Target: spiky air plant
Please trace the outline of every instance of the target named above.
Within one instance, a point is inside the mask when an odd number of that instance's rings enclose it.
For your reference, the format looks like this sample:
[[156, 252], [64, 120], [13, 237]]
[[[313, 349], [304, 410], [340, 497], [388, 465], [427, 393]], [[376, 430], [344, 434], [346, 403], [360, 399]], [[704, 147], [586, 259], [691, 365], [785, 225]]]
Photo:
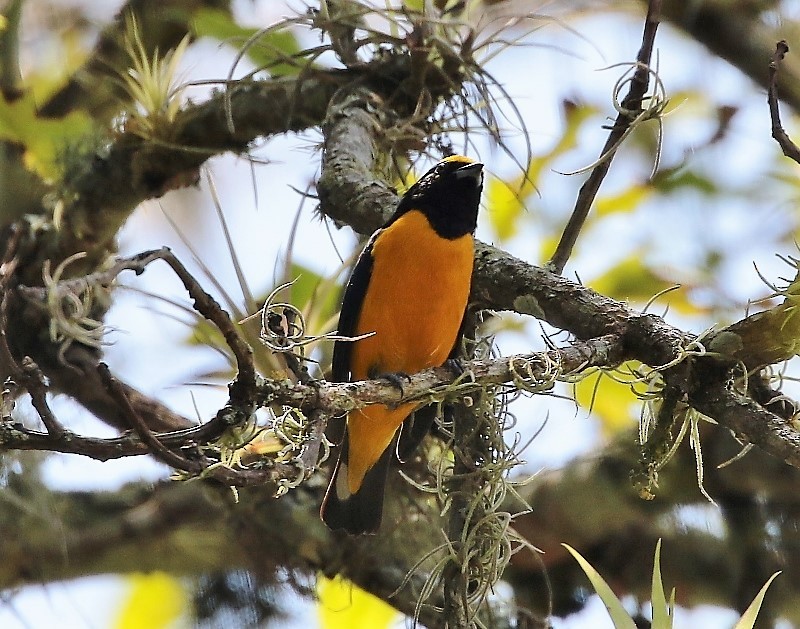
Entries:
[[130, 58], [131, 66], [120, 72], [121, 82], [132, 104], [123, 120], [124, 130], [148, 139], [168, 139], [168, 133], [181, 107], [181, 94], [186, 85], [181, 85], [178, 69], [190, 41], [188, 34], [183, 38], [176, 48], [168, 51], [162, 55], [157, 48], [150, 57], [145, 47], [134, 15], [129, 15], [126, 21], [126, 33], [123, 45]]

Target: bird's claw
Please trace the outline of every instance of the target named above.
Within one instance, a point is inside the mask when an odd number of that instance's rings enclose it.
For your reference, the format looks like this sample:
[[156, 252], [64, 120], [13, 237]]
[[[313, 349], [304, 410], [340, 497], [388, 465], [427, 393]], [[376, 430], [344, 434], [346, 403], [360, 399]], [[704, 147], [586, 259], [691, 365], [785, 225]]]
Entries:
[[406, 383], [411, 381], [410, 375], [404, 372], [391, 372], [379, 375], [377, 379], [385, 380], [400, 392], [402, 397], [404, 394], [403, 382], [405, 381]]
[[447, 368], [457, 377], [462, 376], [465, 372], [465, 368], [462, 361], [457, 358], [448, 358], [443, 365]]

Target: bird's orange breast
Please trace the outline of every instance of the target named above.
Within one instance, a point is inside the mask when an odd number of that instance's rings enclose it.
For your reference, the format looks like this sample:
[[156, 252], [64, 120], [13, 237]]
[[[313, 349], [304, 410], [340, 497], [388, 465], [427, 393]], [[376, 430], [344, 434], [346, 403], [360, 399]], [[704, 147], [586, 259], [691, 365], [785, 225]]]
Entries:
[[473, 239], [470, 234], [451, 240], [439, 237], [421, 212], [412, 210], [401, 217], [379, 235], [372, 248], [373, 268], [356, 329], [356, 335], [375, 332], [373, 336], [355, 343], [351, 363], [353, 379], [361, 379], [390, 372], [414, 373], [428, 367], [441, 365], [450, 354], [461, 324], [469, 295], [473, 263]]

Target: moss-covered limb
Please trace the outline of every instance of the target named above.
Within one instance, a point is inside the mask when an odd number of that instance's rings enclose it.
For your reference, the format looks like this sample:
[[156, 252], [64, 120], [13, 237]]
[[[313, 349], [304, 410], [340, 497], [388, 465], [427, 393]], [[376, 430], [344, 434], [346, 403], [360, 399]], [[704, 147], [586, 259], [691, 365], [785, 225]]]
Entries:
[[[462, 398], [466, 393], [493, 385], [508, 384], [541, 390], [549, 388], [560, 378], [590, 367], [613, 367], [621, 362], [613, 350], [617, 345], [613, 337], [604, 337], [545, 352], [483, 360], [463, 361], [462, 366], [466, 376], [455, 374], [447, 367], [433, 368], [410, 376], [401, 394], [394, 385], [384, 380], [375, 380], [333, 384], [315, 380], [307, 384], [284, 381], [268, 380], [261, 382], [249, 402], [263, 406], [286, 405], [298, 408], [309, 416], [320, 411], [326, 416], [337, 415], [352, 409], [375, 403], [397, 404], [403, 401], [427, 398], [432, 395], [437, 399]], [[44, 450], [80, 454], [102, 460], [142, 454], [147, 451], [140, 440], [130, 435], [105, 440], [78, 437], [69, 433], [58, 437], [30, 431], [10, 425], [0, 431], [0, 450]], [[235, 407], [225, 407], [218, 414], [216, 419], [199, 426], [189, 427], [189, 421], [159, 408], [156, 403], [130, 388], [120, 384], [134, 409], [153, 432], [169, 433], [157, 436], [161, 442], [173, 449], [213, 440], [232, 424], [230, 414], [239, 415], [243, 412]], [[101, 398], [106, 406], [100, 418], [121, 429], [131, 429], [131, 424], [117, 401], [105, 391], [105, 386], [95, 368], [86, 370], [79, 380], [87, 380], [89, 388], [96, 388], [97, 401], [87, 400], [79, 391], [72, 391], [77, 399], [91, 410], [99, 407]], [[286, 478], [286, 469], [277, 466], [270, 479]], [[255, 478], [251, 481], [264, 482], [265, 478]]]
[[[620, 338], [616, 353], [626, 359], [635, 359], [653, 367], [662, 367], [684, 355], [694, 338], [656, 316], [637, 312], [626, 305], [512, 256], [491, 246], [477, 242], [472, 301], [478, 307], [514, 311], [539, 318], [582, 339], [589, 339], [611, 334]], [[371, 112], [368, 98], [352, 100], [330, 112], [325, 126], [326, 142], [322, 176], [318, 185], [322, 212], [365, 233], [382, 223], [396, 205], [398, 198], [386, 185], [375, 183], [374, 169], [380, 125], [376, 114]], [[715, 366], [711, 357], [690, 362], [686, 360], [663, 375], [669, 384], [677, 387], [704, 413], [714, 418], [746, 440], [795, 465], [800, 465], [800, 438], [778, 417], [749, 400], [738, 398], [728, 391], [727, 365]], [[359, 138], [357, 151], [351, 145], [350, 138]], [[764, 421], [763, 413], [769, 415], [769, 421]]]
[[4, 533], [0, 546], [4, 561], [0, 571], [0, 585], [4, 587], [71, 578], [84, 575], [137, 570], [161, 569], [180, 574], [192, 574], [202, 571], [220, 569], [244, 560], [229, 530], [219, 525], [226, 519], [222, 502], [210, 500], [199, 485], [175, 485], [157, 487], [131, 486], [114, 493], [81, 493], [67, 494], [51, 493], [43, 486], [28, 481], [20, 488], [12, 475], [12, 484], [0, 493], [5, 504], [0, 513]]
[[[189, 106], [180, 112], [169, 130], [170, 140], [144, 139], [132, 132], [120, 135], [106, 148], [80, 157], [70, 166], [57, 211], [61, 218], [58, 232], [42, 235], [32, 234], [36, 240], [27, 246], [34, 251], [26, 266], [34, 277], [22, 276], [25, 283], [34, 284], [44, 259], [59, 261], [77, 252], [86, 251], [89, 255], [83, 264], [86, 269], [93, 270], [111, 249], [117, 232], [135, 208], [144, 200], [162, 195], [170, 189], [190, 185], [197, 180], [197, 169], [210, 157], [228, 151], [243, 152], [254, 138], [306, 128], [321, 121], [329, 99], [338, 85], [327, 76], [269, 80], [232, 87], [228, 94], [219, 93], [203, 104]], [[229, 99], [234, 130], [229, 131], [225, 112]]]
[[[181, 110], [159, 137], [141, 137], [135, 128], [118, 136], [109, 145], [81, 156], [73, 156], [67, 167], [67, 175], [59, 190], [56, 211], [60, 218], [58, 231], [32, 233], [25, 249], [29, 251], [23, 271], [30, 269], [31, 276], [23, 275], [24, 283], [33, 284], [44, 259], [59, 261], [81, 250], [90, 254], [81, 264], [90, 270], [112, 249], [115, 235], [135, 207], [144, 200], [162, 195], [168, 190], [193, 184], [197, 179], [197, 169], [210, 157], [226, 152], [244, 152], [255, 138], [308, 129], [322, 123], [334, 92], [349, 84], [364, 84], [387, 94], [404, 95], [403, 85], [411, 70], [411, 57], [399, 53], [349, 70], [304, 70], [298, 76], [237, 83], [218, 93], [202, 104], [188, 106]], [[448, 84], [438, 79], [429, 89], [441, 99]], [[401, 111], [414, 105], [409, 95], [394, 100]]]
[[[425, 572], [425, 568], [394, 598], [389, 597], [418, 558], [441, 542], [441, 522], [434, 506], [393, 473], [387, 504], [386, 527], [376, 537], [354, 538], [332, 534], [320, 522], [317, 513], [325, 481], [317, 476], [277, 501], [261, 488], [243, 489], [236, 505], [227, 489], [201, 482], [132, 486], [114, 493], [56, 493], [14, 474], [0, 493], [0, 525], [5, 534], [0, 539], [0, 588], [107, 572], [156, 569], [187, 575], [246, 567], [267, 580], [279, 568], [331, 575], [341, 573], [411, 616]], [[798, 512], [797, 488], [800, 473], [755, 450], [735, 464], [720, 470], [712, 466], [733, 456], [739, 447], [727, 434], [711, 430], [705, 435], [706, 487], [722, 509], [718, 511], [697, 492], [692, 451], [683, 446], [661, 477], [658, 501], [641, 501], [629, 484], [629, 472], [639, 453], [632, 434], [619, 435], [609, 449], [615, 455], [574, 462], [561, 470], [540, 474], [519, 490], [535, 510], [514, 520], [514, 527], [546, 553], [538, 558], [527, 552], [518, 553], [504, 576], [514, 586], [517, 600], [541, 611], [549, 598], [541, 576], [544, 564], [552, 581], [553, 613], [562, 615], [581, 607], [574, 595], [586, 586], [585, 577], [558, 544], [565, 541], [576, 547], [605, 575], [615, 575], [615, 588], [647, 598], [655, 539], [664, 537], [665, 584], [677, 586], [679, 602], [689, 608], [706, 602], [736, 607], [735, 591], [755, 593], [774, 569], [789, 571], [770, 593], [787, 618], [798, 623], [800, 591], [800, 542], [793, 518], [776, 520], [776, 514]], [[679, 519], [679, 507], [711, 508], [725, 520], [743, 512], [760, 531], [770, 526], [771, 535], [739, 537], [738, 530], [724, 525], [721, 531], [692, 527]], [[427, 626], [441, 626], [441, 617], [424, 607], [422, 621]], [[749, 558], [762, 556], [763, 565], [754, 566]], [[744, 511], [743, 499], [752, 506]]]
[[[114, 493], [92, 492], [52, 493], [44, 486], [29, 482], [20, 487], [13, 478], [10, 486], [0, 490], [0, 524], [4, 533], [0, 541], [0, 554], [5, 558], [0, 569], [0, 587], [6, 588], [105, 573], [162, 570], [179, 575], [192, 575], [246, 568], [267, 581], [275, 580], [275, 569], [283, 568], [312, 576], [318, 572], [330, 575], [341, 573], [407, 614], [412, 616], [423, 575], [417, 575], [402, 587], [408, 569], [430, 548], [439, 543], [437, 528], [430, 526], [437, 516], [432, 513], [395, 529], [388, 527], [377, 536], [354, 538], [332, 534], [319, 520], [318, 509], [324, 485], [320, 478], [276, 501], [260, 488], [242, 491], [236, 505], [228, 488], [201, 482], [130, 486]], [[442, 625], [433, 610], [425, 609], [420, 619], [429, 627]]]
[[321, 174], [317, 184], [321, 212], [336, 221], [350, 225], [363, 234], [370, 233], [382, 225], [391, 214], [398, 199], [388, 184], [375, 174], [381, 148], [379, 144], [382, 133], [382, 120], [385, 116], [373, 104], [378, 97], [366, 90], [359, 90], [331, 105], [323, 125], [325, 140]]
[[699, 377], [689, 398], [693, 407], [731, 430], [742, 442], [756, 445], [773, 456], [795, 467], [800, 467], [800, 434], [794, 426], [781, 417], [767, 410], [750, 398], [719, 386], [706, 386], [702, 378]]
[[800, 277], [797, 277], [783, 294], [785, 300], [776, 306], [753, 314], [732, 324], [715, 334], [708, 344], [710, 349], [727, 355], [743, 363], [749, 372], [767, 365], [779, 363], [791, 359], [800, 352], [800, 318], [798, 308]]

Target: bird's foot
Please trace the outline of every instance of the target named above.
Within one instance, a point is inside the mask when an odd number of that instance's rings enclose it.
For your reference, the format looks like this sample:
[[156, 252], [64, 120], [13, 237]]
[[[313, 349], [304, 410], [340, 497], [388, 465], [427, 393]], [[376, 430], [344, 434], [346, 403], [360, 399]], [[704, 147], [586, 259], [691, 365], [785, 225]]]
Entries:
[[376, 379], [384, 380], [386, 381], [399, 391], [402, 397], [404, 394], [403, 384], [411, 381], [410, 375], [404, 372], [390, 372], [388, 373], [380, 374]]
[[447, 368], [457, 377], [459, 377], [465, 373], [465, 369], [463, 363], [460, 359], [456, 358], [448, 358], [443, 365], [443, 366]]

